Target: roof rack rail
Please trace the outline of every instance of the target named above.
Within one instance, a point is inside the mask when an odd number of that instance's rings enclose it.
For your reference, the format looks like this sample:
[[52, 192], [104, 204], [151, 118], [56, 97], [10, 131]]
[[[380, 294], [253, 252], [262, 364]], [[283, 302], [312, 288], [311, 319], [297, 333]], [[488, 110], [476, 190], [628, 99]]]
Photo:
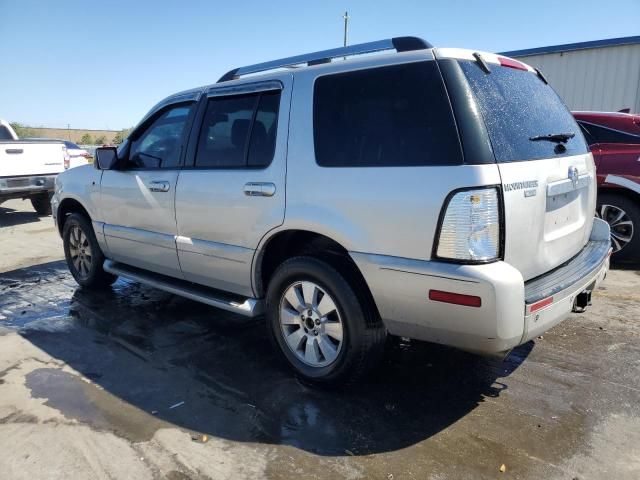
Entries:
[[229, 71], [218, 80], [219, 83], [239, 78], [240, 76], [284, 67], [289, 67], [305, 63], [309, 66], [330, 62], [330, 59], [334, 58], [357, 55], [395, 49], [398, 52], [412, 51], [433, 48], [431, 44], [420, 38], [416, 37], [396, 37], [394, 38], [381, 40], [332, 49], [275, 60], [237, 68]]

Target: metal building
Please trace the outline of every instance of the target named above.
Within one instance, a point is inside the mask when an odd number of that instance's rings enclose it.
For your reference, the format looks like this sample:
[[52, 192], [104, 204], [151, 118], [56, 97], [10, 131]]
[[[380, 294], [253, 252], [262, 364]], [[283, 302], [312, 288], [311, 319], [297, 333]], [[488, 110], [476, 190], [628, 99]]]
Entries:
[[640, 36], [625, 37], [505, 52], [501, 54], [511, 57], [517, 58], [534, 67], [540, 69], [571, 110], [617, 111], [628, 107], [632, 113], [640, 113]]

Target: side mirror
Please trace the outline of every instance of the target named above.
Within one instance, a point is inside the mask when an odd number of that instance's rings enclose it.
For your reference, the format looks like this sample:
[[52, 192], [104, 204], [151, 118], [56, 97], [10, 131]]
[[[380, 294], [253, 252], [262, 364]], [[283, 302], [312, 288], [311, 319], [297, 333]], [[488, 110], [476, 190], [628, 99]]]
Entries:
[[100, 147], [96, 149], [95, 154], [96, 162], [99, 169], [104, 170], [108, 170], [113, 169], [116, 165], [118, 161], [118, 155], [116, 147]]

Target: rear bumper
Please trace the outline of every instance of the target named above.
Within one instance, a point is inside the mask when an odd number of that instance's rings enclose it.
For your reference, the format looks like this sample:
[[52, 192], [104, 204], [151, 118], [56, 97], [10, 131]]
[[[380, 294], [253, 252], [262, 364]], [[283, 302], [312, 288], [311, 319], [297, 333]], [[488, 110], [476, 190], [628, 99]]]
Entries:
[[[523, 336], [522, 343], [534, 338], [566, 318], [572, 310], [577, 296], [584, 292], [590, 294], [604, 279], [609, 268], [609, 261], [612, 249], [610, 244], [609, 231], [609, 226], [604, 220], [594, 219], [594, 224], [589, 242], [579, 254], [564, 265], [540, 277], [525, 283], [525, 332]], [[549, 304], [542, 308], [536, 309], [536, 306]]]
[[[358, 253], [351, 253], [369, 286], [386, 327], [391, 334], [444, 344], [475, 352], [489, 354], [504, 352], [535, 337], [565, 319], [571, 312], [576, 296], [585, 291], [592, 291], [604, 278], [609, 266], [609, 226], [596, 218], [589, 243], [579, 254], [566, 264], [538, 278], [526, 283], [518, 270], [506, 262], [497, 262], [484, 265], [462, 265]], [[477, 307], [446, 303], [429, 299], [429, 290], [436, 290], [480, 297], [482, 303]]]
[[0, 178], [0, 198], [4, 199], [21, 198], [27, 197], [33, 194], [50, 191], [54, 191], [54, 184], [56, 175], [36, 175], [34, 176], [28, 176], [8, 177]]

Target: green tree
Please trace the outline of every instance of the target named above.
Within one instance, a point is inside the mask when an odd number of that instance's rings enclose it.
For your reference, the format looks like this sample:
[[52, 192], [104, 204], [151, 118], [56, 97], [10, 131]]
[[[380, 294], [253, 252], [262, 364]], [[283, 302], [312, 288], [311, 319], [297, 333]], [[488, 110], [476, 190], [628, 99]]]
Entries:
[[91, 145], [93, 144], [93, 140], [90, 134], [88, 133], [86, 133], [81, 137], [80, 142], [81, 144], [86, 145]]
[[97, 145], [101, 145], [106, 143], [107, 140], [105, 135], [100, 135], [100, 136], [96, 138], [94, 143]]
[[12, 128], [18, 136], [20, 138], [36, 137], [36, 133], [34, 129], [30, 127], [24, 125], [17, 122], [9, 122]]
[[125, 128], [127, 129], [123, 129], [118, 132], [117, 132], [112, 141], [112, 143], [120, 145], [129, 135], [132, 129], [133, 128]]

